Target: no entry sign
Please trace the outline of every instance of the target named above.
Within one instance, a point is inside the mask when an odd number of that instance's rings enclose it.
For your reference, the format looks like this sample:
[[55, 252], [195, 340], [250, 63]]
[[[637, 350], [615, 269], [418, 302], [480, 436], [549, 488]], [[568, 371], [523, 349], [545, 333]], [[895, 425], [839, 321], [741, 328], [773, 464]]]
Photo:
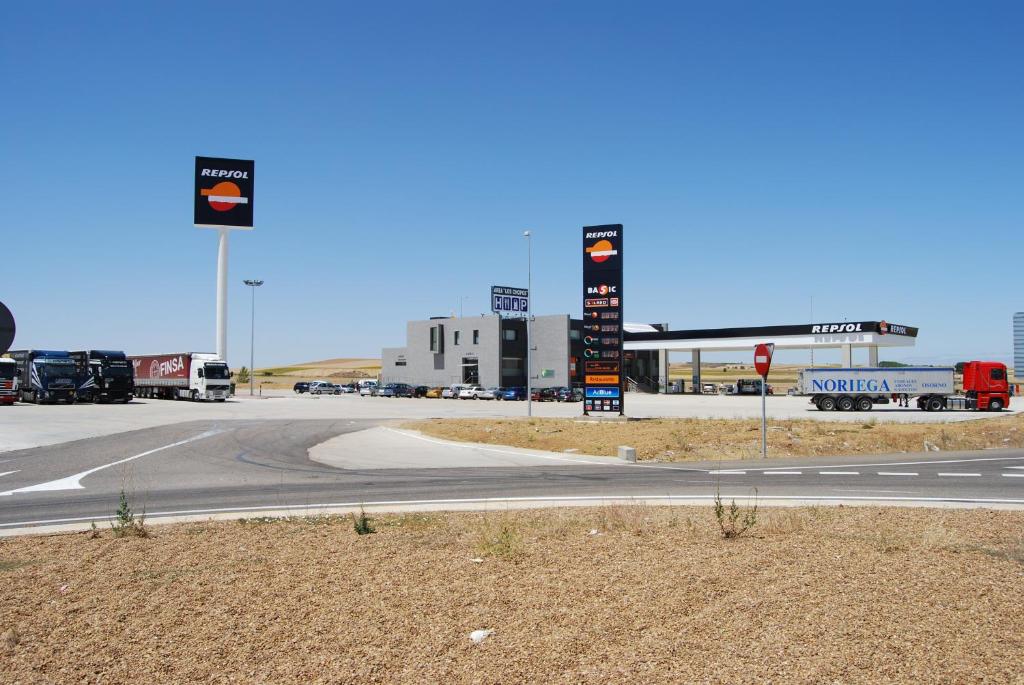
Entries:
[[755, 348], [754, 359], [755, 367], [759, 375], [763, 377], [767, 377], [770, 367], [775, 344], [758, 344]]

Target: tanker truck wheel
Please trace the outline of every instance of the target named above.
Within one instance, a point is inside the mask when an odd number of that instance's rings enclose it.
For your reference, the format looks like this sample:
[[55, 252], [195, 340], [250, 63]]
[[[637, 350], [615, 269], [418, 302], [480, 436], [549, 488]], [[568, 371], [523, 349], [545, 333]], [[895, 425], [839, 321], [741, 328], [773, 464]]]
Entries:
[[989, 411], [1002, 411], [1003, 407], [1003, 401], [997, 398], [993, 399], [989, 402]]
[[837, 402], [837, 406], [840, 411], [850, 411], [854, 410], [854, 401], [851, 397], [847, 396], [841, 396]]
[[828, 396], [820, 398], [818, 405], [819, 410], [824, 411], [832, 411], [836, 410], [836, 402], [835, 398]]
[[856, 409], [859, 411], [869, 411], [873, 408], [873, 404], [870, 398], [865, 396], [862, 396], [856, 399]]
[[936, 397], [932, 397], [927, 401], [926, 408], [929, 411], [942, 411], [944, 408], [944, 403], [940, 398]]

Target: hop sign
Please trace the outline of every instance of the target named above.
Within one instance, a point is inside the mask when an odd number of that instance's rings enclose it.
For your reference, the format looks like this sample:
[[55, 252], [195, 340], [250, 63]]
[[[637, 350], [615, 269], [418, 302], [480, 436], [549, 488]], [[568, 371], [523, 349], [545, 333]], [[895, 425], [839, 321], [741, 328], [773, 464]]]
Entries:
[[766, 379], [769, 372], [774, 349], [774, 344], [759, 344], [755, 347], [754, 358], [755, 367], [759, 375]]

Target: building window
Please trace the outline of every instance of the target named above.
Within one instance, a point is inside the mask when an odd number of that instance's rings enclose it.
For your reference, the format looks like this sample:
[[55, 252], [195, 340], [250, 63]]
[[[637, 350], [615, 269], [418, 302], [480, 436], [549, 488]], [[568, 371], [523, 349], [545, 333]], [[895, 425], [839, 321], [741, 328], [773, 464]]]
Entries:
[[436, 353], [443, 353], [443, 326], [438, 325], [430, 327], [430, 351]]
[[474, 346], [479, 344], [479, 330], [474, 329], [473, 331], [472, 338]]
[[457, 346], [458, 345], [460, 344], [460, 331], [455, 331], [454, 333], [453, 344]]
[[509, 342], [513, 342], [517, 340], [517, 332], [515, 329], [507, 328], [503, 332], [504, 340]]

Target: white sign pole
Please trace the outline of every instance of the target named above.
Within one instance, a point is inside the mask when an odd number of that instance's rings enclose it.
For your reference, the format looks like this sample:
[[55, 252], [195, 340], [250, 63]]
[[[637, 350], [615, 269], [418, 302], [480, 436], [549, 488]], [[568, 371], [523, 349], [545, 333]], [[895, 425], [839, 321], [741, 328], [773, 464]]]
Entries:
[[762, 425], [761, 429], [762, 437], [762, 459], [767, 457], [766, 421], [766, 384], [767, 376], [762, 376], [761, 394], [762, 404]]
[[216, 350], [221, 361], [227, 362], [227, 292], [228, 258], [228, 229], [219, 229], [219, 238], [217, 277], [216, 322]]

